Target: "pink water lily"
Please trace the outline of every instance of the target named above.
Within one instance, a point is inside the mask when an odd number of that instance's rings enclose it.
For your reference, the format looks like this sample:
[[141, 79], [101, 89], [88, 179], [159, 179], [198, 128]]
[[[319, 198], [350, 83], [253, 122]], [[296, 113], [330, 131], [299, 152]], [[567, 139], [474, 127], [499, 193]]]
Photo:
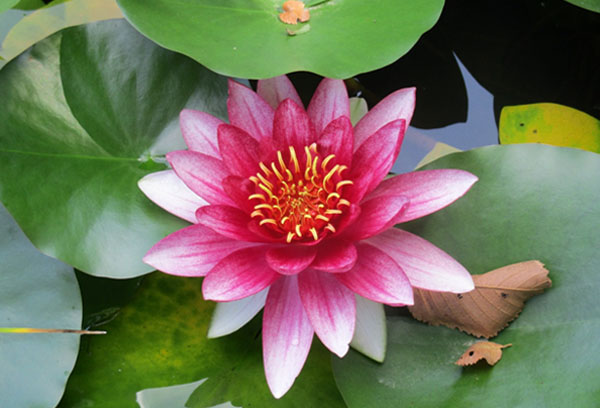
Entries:
[[464, 292], [474, 289], [471, 276], [458, 262], [428, 241], [392, 226], [439, 211], [463, 195], [478, 178], [462, 170], [425, 170], [385, 178], [396, 159], [414, 109], [415, 88], [402, 89], [386, 97], [353, 127], [350, 120], [349, 100], [343, 80], [323, 79], [306, 110], [290, 81], [284, 76], [258, 82], [257, 92], [235, 82], [229, 81], [228, 124], [204, 112], [184, 110], [180, 117], [182, 133], [189, 149], [171, 152], [166, 156], [173, 169], [149, 175], [140, 181], [140, 187], [151, 200], [168, 211], [194, 224], [160, 240], [147, 254], [143, 261], [166, 273], [183, 276], [204, 276], [203, 297], [225, 304], [217, 313], [227, 313], [227, 306], [244, 316], [245, 323], [264, 306], [262, 338], [264, 366], [268, 385], [277, 399], [286, 393], [302, 369], [315, 333], [324, 345], [340, 357], [347, 353], [356, 325], [356, 294], [375, 302], [396, 306], [413, 304], [412, 286], [437, 291]]

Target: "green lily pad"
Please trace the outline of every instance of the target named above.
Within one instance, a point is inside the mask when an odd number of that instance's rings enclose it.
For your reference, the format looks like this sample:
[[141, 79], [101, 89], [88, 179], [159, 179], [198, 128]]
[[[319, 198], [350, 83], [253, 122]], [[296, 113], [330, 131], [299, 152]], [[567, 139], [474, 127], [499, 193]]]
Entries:
[[[214, 303], [202, 301], [201, 288], [202, 280], [169, 276], [158, 272], [145, 277], [132, 302], [125, 306], [114, 320], [101, 327], [108, 332], [105, 336], [91, 336], [83, 338], [82, 351], [75, 369], [70, 379], [60, 408], [77, 408], [88, 405], [97, 408], [136, 408], [136, 393], [144, 389], [190, 383], [208, 377], [207, 381], [191, 397], [200, 399], [192, 406], [210, 406], [230, 400], [237, 406], [293, 406], [301, 400], [302, 406], [344, 406], [341, 397], [337, 391], [330, 368], [328, 354], [321, 345], [312, 351], [307, 364], [292, 390], [280, 400], [275, 400], [268, 390], [262, 367], [260, 328], [260, 317], [233, 334], [217, 339], [206, 338]], [[210, 405], [201, 405], [202, 400], [220, 399]], [[221, 390], [219, 394], [213, 393], [215, 389]], [[235, 403], [240, 398], [243, 402]]]
[[380, 366], [352, 351], [344, 360], [334, 359], [334, 372], [339, 389], [350, 407], [395, 407], [399, 405], [425, 407], [535, 407], [596, 406], [600, 396], [600, 306], [596, 298], [600, 287], [600, 261], [597, 255], [600, 247], [600, 155], [579, 150], [540, 145], [509, 145], [482, 148], [462, 153], [451, 154], [430, 164], [425, 168], [460, 168], [476, 174], [480, 179], [468, 194], [446, 209], [408, 225], [409, 230], [422, 236], [450, 253], [475, 275], [512, 263], [533, 259], [540, 259], [549, 271], [554, 287], [528, 301], [520, 317], [494, 339], [496, 343], [514, 345], [504, 351], [502, 359], [493, 367], [482, 365], [462, 368], [453, 364], [476, 339], [461, 332], [442, 327], [430, 327], [406, 317], [388, 317], [388, 349], [386, 362]]
[[600, 13], [600, 0], [564, 0], [570, 3], [590, 11], [594, 11], [595, 12]]
[[[73, 269], [59, 261], [48, 257], [36, 250], [4, 208], [0, 206], [0, 328], [24, 327], [34, 328], [77, 329], [81, 327], [82, 308], [79, 290]], [[69, 375], [75, 363], [79, 348], [79, 335], [58, 333], [0, 333], [0, 398], [2, 407], [54, 407], [60, 399]]]
[[0, 0], [0, 13], [1, 13], [13, 7], [18, 3], [19, 3], [19, 0]]
[[[0, 55], [2, 59], [0, 63], [0, 68], [34, 44], [62, 29], [86, 23], [111, 19], [122, 18], [122, 15], [114, 0], [71, 0], [59, 2], [55, 0], [54, 2], [31, 13], [14, 13], [19, 20], [6, 34], [6, 37], [2, 36], [2, 42], [0, 48]], [[20, 2], [14, 8], [33, 9], [39, 3], [44, 6], [44, 2], [40, 1]]]
[[499, 124], [499, 139], [502, 144], [523, 143], [543, 143], [557, 146], [574, 147], [600, 153], [600, 121], [581, 111], [562, 105], [550, 103], [540, 103], [536, 104], [511, 106], [504, 107], [501, 112]]
[[[334, 78], [346, 78], [387, 65], [404, 55], [414, 45], [421, 35], [437, 22], [443, 6], [444, 0], [383, 0], [377, 1], [347, 0], [307, 2], [310, 18], [308, 22], [297, 25], [284, 24], [278, 17], [285, 0], [179, 0], [156, 0], [150, 8], [144, 0], [117, 0], [127, 19], [143, 34], [165, 47], [192, 57], [214, 71], [230, 76], [259, 79], [297, 71], [307, 71]], [[302, 29], [310, 24], [310, 30]], [[290, 35], [288, 30], [299, 34]]]
[[0, 198], [34, 244], [43, 252], [93, 275], [123, 278], [136, 276], [152, 271], [141, 260], [146, 251], [161, 238], [183, 226], [184, 222], [158, 208], [139, 191], [136, 181], [150, 172], [165, 168], [163, 154], [184, 147], [178, 124], [178, 114], [184, 108], [195, 108], [225, 118], [227, 89], [226, 80], [185, 57], [165, 50], [140, 35], [123, 20], [111, 20], [68, 29], [39, 43], [0, 71], [0, 87], [4, 101], [0, 106]]

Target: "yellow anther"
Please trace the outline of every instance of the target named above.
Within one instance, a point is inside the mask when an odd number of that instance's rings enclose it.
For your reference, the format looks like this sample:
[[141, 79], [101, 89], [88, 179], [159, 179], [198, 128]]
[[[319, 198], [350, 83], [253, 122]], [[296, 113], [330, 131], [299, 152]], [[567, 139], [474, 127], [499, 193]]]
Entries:
[[[303, 217], [305, 219], [311, 220], [312, 218], [313, 217], [309, 214], [304, 214]], [[309, 209], [304, 210], [307, 212], [308, 210]]]
[[[312, 166], [312, 176], [313, 178], [318, 176], [317, 169], [319, 158], [319, 156], [316, 156], [313, 161]], [[312, 178], [311, 179], [312, 181]]]
[[259, 216], [264, 218], [264, 216], [260, 210], [256, 210], [251, 213], [251, 218], [253, 218]]
[[306, 163], [304, 176], [306, 180], [309, 180], [310, 179], [309, 172], [311, 170], [312, 166], [312, 156], [310, 150], [308, 146], [305, 146], [306, 159]]
[[285, 170], [288, 177], [288, 181], [291, 182], [292, 182], [294, 177], [293, 176], [292, 172], [288, 169], [286, 168]]
[[286, 239], [287, 244], [288, 243], [292, 243], [291, 242], [294, 236], [294, 233], [292, 232], [288, 232]]
[[318, 215], [314, 218], [320, 220], [321, 220], [325, 222], [329, 222], [330, 219], [321, 214]]
[[339, 194], [335, 192], [332, 192], [328, 194], [326, 201], [328, 201], [333, 198], [335, 198], [340, 199], [340, 195]]
[[265, 218], [259, 222], [260, 227], [261, 226], [265, 224], [271, 224], [277, 226], [277, 222], [273, 219], [269, 218]]
[[342, 211], [338, 209], [329, 209], [325, 211], [325, 214], [330, 215], [337, 215], [342, 214]]
[[333, 225], [329, 224], [327, 224], [324, 228], [332, 232], [333, 233], [337, 232], [336, 231], [335, 227]]
[[274, 186], [274, 185], [265, 178], [259, 173], [257, 173], [257, 176], [263, 184], [267, 186], [270, 190], [273, 190]]
[[260, 168], [268, 178], [269, 177], [273, 174], [272, 173], [268, 167], [262, 162], [260, 162], [259, 165]]
[[270, 204], [262, 203], [257, 205], [253, 208], [256, 210], [265, 209], [269, 209], [267, 210], [273, 211], [273, 207]]
[[342, 174], [342, 172], [343, 172], [349, 168], [345, 165], [341, 165], [338, 170], [338, 174], [341, 178]]
[[251, 194], [248, 198], [248, 200], [257, 199], [261, 199], [262, 201], [266, 201], [266, 197], [262, 194], [256, 193], [255, 194]]
[[300, 225], [298, 224], [296, 224], [295, 230], [296, 234], [298, 237], [302, 237], [302, 233], [300, 229]]
[[349, 180], [342, 180], [336, 184], [336, 191], [339, 192], [341, 188], [342, 187], [346, 185], [353, 185], [353, 181]]
[[326, 169], [327, 165], [335, 156], [334, 154], [330, 154], [324, 159], [321, 165], [323, 172], [324, 172], [328, 171]]
[[283, 159], [282, 153], [281, 151], [277, 151], [277, 155], [278, 161], [280, 165], [281, 171], [283, 173], [287, 171], [287, 167]]
[[294, 165], [294, 169], [296, 173], [300, 173], [300, 168], [299, 164], [294, 147], [289, 145], [290, 157]]
[[257, 185], [259, 186], [258, 187], [264, 191], [265, 192], [266, 192], [270, 199], [274, 197], [272, 191], [266, 186], [261, 183]]
[[281, 225], [284, 225], [289, 219], [289, 217], [288, 216], [284, 216], [280, 221]]
[[259, 180], [258, 178], [254, 176], [250, 176], [249, 179], [256, 185], [258, 185], [260, 181]]
[[314, 228], [310, 228], [310, 230], [308, 231], [310, 231], [312, 235], [314, 240], [317, 241], [318, 239], [318, 234], [316, 230], [316, 228], [312, 227]]
[[272, 162], [271, 165], [271, 167], [277, 178], [281, 181], [283, 181], [283, 177], [282, 175], [276, 167], [274, 162]]
[[338, 202], [336, 207], [340, 208], [339, 207], [339, 206], [344, 205], [349, 207], [350, 206], [350, 202], [348, 200], [344, 199], [340, 199]]
[[339, 168], [339, 165], [336, 164], [323, 179], [323, 186], [326, 192], [327, 190], [328, 194], [330, 192], [327, 186], [330, 180]]

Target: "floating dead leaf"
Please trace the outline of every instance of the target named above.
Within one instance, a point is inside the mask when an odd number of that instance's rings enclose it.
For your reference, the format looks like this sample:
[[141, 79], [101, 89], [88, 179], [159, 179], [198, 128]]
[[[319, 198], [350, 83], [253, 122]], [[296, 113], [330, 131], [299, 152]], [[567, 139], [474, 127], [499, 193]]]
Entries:
[[496, 364], [502, 357], [502, 349], [512, 346], [512, 344], [503, 345], [492, 342], [482, 341], [483, 342], [478, 342], [470, 346], [465, 352], [455, 363], [456, 365], [467, 366], [472, 365], [483, 359], [485, 359], [488, 364], [492, 366]]
[[305, 22], [310, 19], [310, 14], [302, 1], [293, 0], [289, 0], [283, 3], [282, 7], [284, 11], [278, 15], [282, 22], [288, 24], [296, 25], [298, 21]]
[[520, 314], [526, 300], [550, 287], [552, 282], [548, 277], [548, 271], [541, 262], [534, 260], [513, 264], [479, 275], [473, 275], [475, 288], [472, 292], [457, 294], [442, 292], [434, 292], [414, 288], [414, 306], [409, 307], [411, 314], [417, 319], [436, 326], [443, 325], [452, 328], [456, 328], [478, 337], [490, 338], [495, 336]]

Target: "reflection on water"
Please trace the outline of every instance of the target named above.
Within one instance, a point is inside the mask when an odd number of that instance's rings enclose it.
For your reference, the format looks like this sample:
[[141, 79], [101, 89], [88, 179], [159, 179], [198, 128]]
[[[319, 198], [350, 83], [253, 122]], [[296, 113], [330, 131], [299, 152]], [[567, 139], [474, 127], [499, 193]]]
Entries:
[[[498, 144], [498, 131], [494, 116], [493, 95], [483, 88], [472, 76], [458, 58], [456, 58], [461, 71], [467, 92], [468, 102], [467, 121], [463, 123], [457, 123], [436, 129], [418, 129], [412, 126], [407, 130], [400, 154], [391, 171], [397, 173], [412, 171], [425, 155], [431, 151], [437, 142], [442, 142], [462, 150], [467, 150], [475, 147]], [[417, 98], [420, 96], [417, 89]]]

